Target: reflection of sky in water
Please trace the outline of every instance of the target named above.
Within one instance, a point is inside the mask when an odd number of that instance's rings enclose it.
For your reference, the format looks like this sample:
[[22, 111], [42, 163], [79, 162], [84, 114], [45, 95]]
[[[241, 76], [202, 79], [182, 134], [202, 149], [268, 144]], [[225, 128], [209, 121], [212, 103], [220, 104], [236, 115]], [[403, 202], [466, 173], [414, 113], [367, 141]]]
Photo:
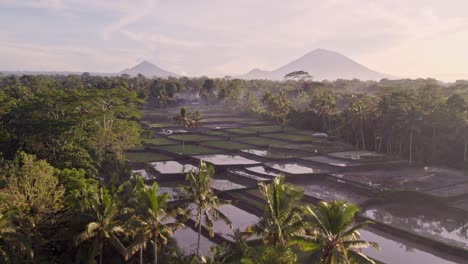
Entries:
[[407, 245], [381, 236], [369, 231], [365, 230], [360, 230], [361, 238], [368, 241], [377, 242], [379, 245], [381, 250], [377, 251], [373, 249], [367, 249], [363, 250], [363, 253], [371, 257], [383, 262], [390, 264], [411, 263], [438, 264], [442, 264], [455, 263], [443, 259], [426, 252], [411, 248]]
[[327, 164], [333, 165], [331, 166], [346, 167], [352, 165], [363, 165], [358, 163], [350, 161], [345, 161], [329, 157], [323, 156], [312, 156], [314, 157], [310, 157], [302, 158], [305, 160], [317, 162]]
[[246, 186], [240, 184], [234, 183], [228, 180], [214, 179], [212, 179], [211, 187], [214, 189], [222, 191], [228, 190], [241, 189], [246, 188]]
[[165, 161], [161, 162], [152, 162], [148, 164], [151, 166], [157, 171], [162, 174], [178, 174], [187, 173], [191, 171], [196, 171], [199, 169], [198, 168], [190, 164], [182, 164], [178, 162], [174, 161]]
[[247, 167], [246, 170], [261, 174], [267, 175], [269, 176], [276, 177], [280, 176], [279, 174], [271, 170], [271, 169], [269, 170], [266, 168], [262, 166], [256, 166], [252, 167]]
[[377, 209], [369, 209], [364, 212], [364, 215], [370, 218], [399, 228], [403, 228], [417, 233], [421, 235], [433, 238], [442, 242], [462, 247], [468, 250], [468, 221], [465, 219], [456, 219], [442, 213], [437, 217], [422, 215], [415, 215], [415, 217], [397, 216], [385, 211]]
[[292, 158], [296, 156], [292, 154], [293, 153], [273, 150], [265, 150], [249, 149], [245, 149], [247, 150], [242, 150], [243, 152], [248, 153], [259, 156], [263, 157], [280, 158]]
[[[198, 235], [195, 231], [188, 227], [178, 229], [174, 232], [173, 237], [176, 241], [179, 248], [187, 255], [194, 253], [196, 253]], [[200, 241], [200, 250], [203, 255], [208, 256], [212, 255], [210, 252], [210, 247], [215, 245], [214, 243], [202, 235]]]
[[240, 176], [251, 179], [258, 181], [265, 181], [269, 180], [268, 178], [260, 177], [249, 173], [242, 170], [232, 170], [228, 171], [230, 172], [239, 176]]
[[284, 164], [272, 163], [266, 163], [266, 165], [272, 168], [291, 174], [299, 174], [320, 173], [325, 171], [317, 168], [312, 168], [303, 166], [296, 163], [288, 163]]
[[[245, 231], [246, 228], [255, 224], [259, 221], [258, 217], [243, 210], [235, 206], [229, 204], [227, 205], [222, 205], [217, 209], [229, 218], [232, 223], [232, 229], [226, 224], [222, 221], [214, 221], [213, 226], [213, 230], [224, 238], [232, 241], [231, 235], [233, 234], [233, 230], [238, 229], [241, 231]], [[189, 218], [196, 219], [196, 208], [192, 203], [189, 207], [192, 211], [192, 216]], [[248, 239], [254, 239], [257, 237], [253, 236]], [[202, 220], [202, 224], [204, 225], [204, 220]]]
[[348, 201], [354, 203], [361, 203], [368, 199], [361, 195], [345, 190], [346, 186], [343, 186], [344, 188], [330, 184], [324, 183], [312, 184], [314, 183], [304, 184], [296, 184], [295, 185], [303, 188], [305, 194], [322, 200], [329, 201], [340, 199]]
[[192, 157], [211, 163], [215, 165], [251, 165], [258, 164], [260, 163], [254, 160], [248, 159], [238, 155], [227, 155], [220, 154], [216, 155], [197, 155]]

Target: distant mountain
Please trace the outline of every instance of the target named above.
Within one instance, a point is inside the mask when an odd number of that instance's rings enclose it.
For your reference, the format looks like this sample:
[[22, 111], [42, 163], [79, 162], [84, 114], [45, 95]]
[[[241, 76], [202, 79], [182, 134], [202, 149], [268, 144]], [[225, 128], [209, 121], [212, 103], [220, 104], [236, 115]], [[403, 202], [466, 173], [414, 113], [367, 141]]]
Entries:
[[150, 78], [153, 77], [159, 77], [163, 78], [172, 77], [178, 77], [180, 76], [176, 74], [165, 70], [147, 61], [143, 61], [132, 68], [128, 68], [118, 73], [119, 75], [124, 74], [128, 74], [132, 76], [135, 76], [141, 73], [143, 75]]
[[301, 70], [308, 72], [316, 81], [326, 80], [347, 79], [374, 80], [379, 80], [383, 78], [387, 78], [391, 79], [395, 77], [377, 72], [370, 69], [337, 52], [321, 49], [316, 49], [293, 61], [272, 71], [267, 71], [258, 69], [254, 69], [247, 73], [237, 77], [244, 79], [260, 79], [283, 80], [285, 75], [292, 72]]

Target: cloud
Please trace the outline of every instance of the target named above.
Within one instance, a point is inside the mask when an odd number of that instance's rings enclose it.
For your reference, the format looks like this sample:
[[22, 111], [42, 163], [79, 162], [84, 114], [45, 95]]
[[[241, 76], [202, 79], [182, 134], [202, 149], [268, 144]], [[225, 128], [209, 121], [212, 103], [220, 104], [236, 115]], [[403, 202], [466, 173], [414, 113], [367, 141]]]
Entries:
[[[416, 0], [412, 1], [400, 0], [326, 0], [320, 1], [300, 0], [292, 1], [270, 0], [246, 0], [228, 1], [206, 0], [191, 1], [111, 0], [0, 0], [0, 7], [14, 7], [1, 22], [11, 23], [11, 27], [1, 30], [0, 43], [8, 43], [7, 47], [0, 49], [1, 58], [0, 67], [5, 69], [14, 65], [18, 67], [66, 67], [70, 69], [109, 71], [131, 66], [141, 60], [148, 59], [169, 70], [190, 75], [231, 74], [247, 72], [252, 68], [274, 69], [316, 48], [332, 49], [347, 55], [371, 68], [396, 75], [408, 75], [415, 76], [439, 73], [447, 77], [452, 73], [467, 72], [468, 20], [463, 11], [468, 8], [468, 2], [461, 0]], [[46, 10], [43, 12], [30, 12], [30, 8]], [[41, 34], [37, 33], [38, 28], [47, 28]], [[74, 14], [68, 18], [64, 18], [63, 13]]]

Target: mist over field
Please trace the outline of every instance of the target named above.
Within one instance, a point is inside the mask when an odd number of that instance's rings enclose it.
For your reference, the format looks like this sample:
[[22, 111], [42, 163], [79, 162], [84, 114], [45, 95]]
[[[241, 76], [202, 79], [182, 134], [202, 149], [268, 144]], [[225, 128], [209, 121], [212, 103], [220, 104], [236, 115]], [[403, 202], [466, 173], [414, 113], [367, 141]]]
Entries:
[[0, 72], [0, 263], [163, 263], [258, 264], [423, 263], [427, 264], [466, 263], [468, 256], [468, 66], [468, 37], [467, 2], [459, 0], [437, 1], [371, 1], [367, 0], [281, 1], [257, 1], [79, 0], [0, 0]]

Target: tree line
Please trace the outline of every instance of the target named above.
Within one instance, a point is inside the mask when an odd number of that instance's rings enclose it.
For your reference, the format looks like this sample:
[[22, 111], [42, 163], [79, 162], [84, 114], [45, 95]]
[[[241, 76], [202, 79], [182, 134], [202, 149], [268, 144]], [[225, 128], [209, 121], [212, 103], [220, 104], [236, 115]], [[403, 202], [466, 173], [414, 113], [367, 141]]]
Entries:
[[[181, 185], [184, 199], [179, 202], [170, 202], [168, 193], [159, 193], [157, 182], [148, 187], [139, 176], [124, 182], [116, 188], [103, 187], [96, 179], [87, 178], [84, 170], [68, 169], [60, 170], [32, 155], [20, 152], [11, 163], [4, 164], [6, 178], [0, 191], [0, 260], [5, 263], [211, 263], [297, 263], [302, 260], [311, 263], [376, 263], [360, 250], [369, 247], [379, 248], [376, 243], [365, 241], [360, 238], [359, 230], [370, 223], [366, 222], [355, 224], [354, 217], [359, 210], [356, 206], [342, 201], [322, 202], [314, 206], [301, 206], [302, 190], [284, 182], [283, 176], [269, 184], [261, 183], [259, 189], [266, 203], [258, 223], [244, 230], [234, 230], [232, 237], [234, 242], [212, 247], [211, 257], [200, 254], [200, 241], [203, 226], [210, 236], [214, 236], [214, 222], [221, 221], [232, 227], [232, 221], [218, 208], [231, 202], [221, 199], [214, 193], [211, 184], [215, 172], [213, 167], [201, 162], [198, 169], [187, 173], [186, 185]], [[186, 225], [192, 225], [198, 230], [197, 249], [193, 254], [185, 256], [172, 237], [174, 232]], [[258, 240], [247, 240], [252, 236], [257, 236]]]
[[[145, 186], [138, 180], [132, 179], [123, 154], [125, 149], [139, 145], [142, 131], [139, 122], [144, 107], [164, 108], [197, 100], [203, 104], [220, 104], [229, 109], [270, 119], [282, 126], [290, 125], [324, 132], [353, 144], [358, 148], [384, 152], [419, 163], [437, 163], [463, 167], [467, 158], [466, 94], [468, 83], [462, 81], [451, 84], [442, 84], [430, 79], [369, 82], [339, 80], [334, 82], [314, 82], [309, 79], [277, 82], [263, 80], [247, 81], [228, 78], [217, 79], [201, 78], [164, 79], [126, 76], [100, 77], [84, 74], [80, 76], [0, 76], [0, 254], [4, 262], [21, 263], [90, 263], [102, 261], [110, 263], [146, 261], [160, 255], [160, 261], [187, 261], [171, 239], [171, 232], [183, 224], [187, 214], [182, 206], [175, 206], [158, 193], [157, 186]], [[294, 263], [298, 257], [297, 252], [286, 249], [294, 244], [297, 249], [311, 249], [318, 258], [333, 264], [339, 254], [324, 242], [332, 234], [314, 218], [339, 217], [346, 211], [347, 221], [351, 221], [358, 208], [340, 202], [319, 204], [309, 209], [296, 207], [301, 192], [279, 180], [271, 185], [259, 187], [268, 205], [258, 225], [246, 231], [257, 234], [262, 240], [254, 246], [244, 239], [246, 235], [239, 231], [234, 233], [238, 242], [228, 250], [219, 248], [211, 258], [204, 260], [216, 263], [240, 257], [230, 257], [228, 253], [238, 252], [245, 263], [264, 262], [269, 259], [278, 259], [278, 263]], [[210, 219], [223, 218], [216, 209], [223, 202], [214, 195], [208, 186], [212, 173], [210, 168], [199, 168], [208, 174], [204, 182], [199, 182], [200, 174], [187, 179], [187, 200], [198, 203], [196, 188], [205, 188], [202, 194], [204, 198], [211, 197], [197, 214], [195, 223], [199, 229], [203, 221], [209, 229], [210, 221], [200, 219], [206, 216]], [[196, 113], [181, 112], [175, 121], [182, 124], [197, 122], [202, 118]], [[349, 242], [342, 244], [339, 236], [331, 236], [341, 252], [368, 244]], [[360, 238], [355, 234], [346, 232], [343, 241]], [[171, 223], [161, 222], [167, 216], [176, 220]], [[307, 225], [295, 229], [300, 222]]]

